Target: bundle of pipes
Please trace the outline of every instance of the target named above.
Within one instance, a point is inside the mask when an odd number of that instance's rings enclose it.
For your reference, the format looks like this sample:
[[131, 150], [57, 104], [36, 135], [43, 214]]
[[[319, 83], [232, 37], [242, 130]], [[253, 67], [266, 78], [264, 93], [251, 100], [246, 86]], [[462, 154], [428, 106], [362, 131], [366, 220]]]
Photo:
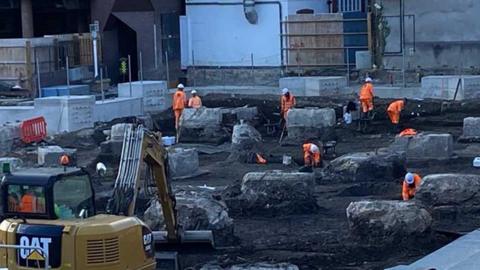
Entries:
[[142, 154], [142, 147], [145, 129], [141, 126], [135, 130], [129, 128], [125, 130], [120, 162], [119, 171], [115, 183], [113, 196], [109, 201], [107, 205], [107, 212], [111, 214], [119, 215], [121, 214], [129, 216], [133, 215], [133, 209], [130, 209], [131, 202], [136, 199], [134, 190], [136, 189], [137, 178], [139, 177]]

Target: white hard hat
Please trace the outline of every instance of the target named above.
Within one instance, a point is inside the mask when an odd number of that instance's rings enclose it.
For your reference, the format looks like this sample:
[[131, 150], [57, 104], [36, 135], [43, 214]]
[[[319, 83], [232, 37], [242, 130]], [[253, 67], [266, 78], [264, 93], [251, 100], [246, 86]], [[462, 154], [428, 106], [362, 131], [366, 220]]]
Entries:
[[288, 93], [289, 93], [289, 89], [287, 88], [283, 88], [282, 91], [283, 96], [284, 95]]
[[198, 92], [196, 90], [192, 90], [191, 92], [192, 94], [196, 94]]
[[180, 84], [177, 85], [177, 88], [180, 89], [184, 89], [184, 85], [180, 83]]
[[409, 174], [408, 172], [405, 176], [405, 181], [408, 182], [406, 183], [410, 185], [414, 183], [414, 176], [413, 174], [409, 172]]
[[373, 81], [372, 78], [368, 77], [366, 79], [365, 77], [365, 82], [372, 82]]
[[310, 152], [315, 153], [319, 153], [320, 151], [317, 145], [313, 144], [311, 144], [310, 148]]

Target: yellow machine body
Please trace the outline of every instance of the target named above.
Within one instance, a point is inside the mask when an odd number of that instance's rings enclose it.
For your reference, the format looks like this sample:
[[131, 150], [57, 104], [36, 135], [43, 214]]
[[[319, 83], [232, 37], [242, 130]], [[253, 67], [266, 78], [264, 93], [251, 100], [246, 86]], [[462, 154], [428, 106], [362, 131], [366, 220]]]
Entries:
[[[49, 250], [49, 263], [52, 269], [75, 269], [79, 270], [88, 269], [104, 270], [125, 269], [139, 270], [148, 269], [155, 269], [156, 265], [154, 257], [153, 237], [152, 233], [144, 223], [139, 218], [108, 215], [103, 214], [84, 219], [67, 220], [19, 219], [6, 219], [0, 225], [0, 243], [13, 245], [24, 244], [36, 246]], [[17, 269], [43, 269], [45, 264], [39, 266], [40, 256], [34, 249], [0, 249], [0, 268]], [[28, 260], [30, 255], [35, 260]], [[22, 260], [22, 256], [28, 258]], [[28, 261], [30, 264], [27, 268]]]

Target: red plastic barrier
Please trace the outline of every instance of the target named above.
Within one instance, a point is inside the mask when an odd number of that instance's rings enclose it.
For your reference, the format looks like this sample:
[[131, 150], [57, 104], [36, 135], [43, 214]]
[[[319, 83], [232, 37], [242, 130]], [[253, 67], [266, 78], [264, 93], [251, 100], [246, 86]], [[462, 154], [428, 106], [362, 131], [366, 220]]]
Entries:
[[27, 120], [23, 121], [20, 126], [20, 130], [21, 140], [26, 143], [39, 142], [46, 138], [47, 133], [46, 124], [44, 117], [36, 117], [38, 118], [34, 118]]

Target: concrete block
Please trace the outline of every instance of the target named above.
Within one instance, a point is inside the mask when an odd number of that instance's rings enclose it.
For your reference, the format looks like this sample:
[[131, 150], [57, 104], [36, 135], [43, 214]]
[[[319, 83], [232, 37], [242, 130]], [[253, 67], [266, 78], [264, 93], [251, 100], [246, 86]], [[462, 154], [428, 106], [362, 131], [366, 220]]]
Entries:
[[321, 109], [319, 108], [306, 108], [302, 109], [292, 109], [288, 112], [287, 119], [287, 124], [288, 138], [291, 140], [303, 140], [307, 138], [320, 138], [327, 139], [334, 130], [336, 123], [336, 117], [335, 110], [330, 108]]
[[144, 112], [160, 112], [166, 110], [171, 107], [172, 98], [169, 92], [168, 87], [166, 81], [136, 81], [131, 83], [131, 91], [130, 88], [130, 83], [123, 83], [118, 85], [118, 97], [138, 97], [143, 99]]
[[480, 139], [480, 117], [467, 117], [469, 118], [464, 118], [463, 127], [463, 138], [468, 139], [466, 138], [473, 139]]
[[280, 79], [279, 83], [280, 89], [287, 88], [296, 96], [332, 96], [346, 93], [347, 81], [345, 77], [320, 77], [285, 77]]
[[222, 122], [224, 109], [218, 108], [207, 108], [203, 107], [199, 109], [184, 109], [181, 119], [181, 130], [180, 141], [183, 142], [208, 143], [220, 144], [228, 140], [230, 136], [226, 130], [222, 128]]
[[199, 162], [198, 153], [196, 149], [172, 148], [168, 150], [168, 155], [169, 175], [173, 178], [181, 178], [191, 176], [198, 174], [199, 168]]
[[182, 114], [181, 121], [182, 128], [218, 128], [221, 126], [223, 109], [219, 108], [207, 108], [203, 107], [199, 109], [185, 109]]
[[459, 81], [461, 79], [459, 89], [457, 95], [457, 100], [462, 100], [467, 99], [476, 98], [480, 97], [479, 88], [480, 90], [480, 76], [476, 76], [470, 75], [466, 76], [452, 75], [445, 76], [427, 76], [422, 78], [422, 98], [429, 98], [451, 100], [454, 98], [457, 87]]
[[110, 138], [113, 141], [121, 141], [123, 142], [124, 137], [124, 133], [128, 128], [132, 128], [133, 126], [133, 124], [125, 123], [118, 123], [120, 124], [116, 124], [111, 127]]
[[44, 116], [47, 122], [47, 131], [51, 134], [56, 134], [62, 132], [71, 132], [86, 128], [92, 128], [94, 125], [94, 115], [95, 96], [63, 96], [59, 97], [54, 97], [38, 98], [34, 100], [35, 109], [38, 114]]
[[431, 134], [421, 133], [417, 135], [412, 137], [396, 137], [394, 143], [390, 146], [390, 150], [397, 151], [405, 152], [408, 160], [439, 160], [450, 159], [453, 154], [453, 138], [451, 134]]
[[54, 167], [61, 166], [60, 162], [60, 158], [63, 154], [67, 154], [70, 158], [70, 166], [76, 166], [76, 154], [77, 150], [72, 148], [63, 148], [59, 146], [42, 146], [38, 148], [38, 164], [42, 166], [49, 167]]
[[119, 98], [111, 99], [103, 101], [96, 101], [94, 108], [94, 122], [108, 122], [118, 118], [134, 116], [138, 116], [143, 114], [143, 98], [133, 97], [135, 98]]
[[87, 85], [69, 85], [71, 86], [64, 85], [60, 85], [58, 86], [46, 87], [42, 88], [42, 97], [62, 96], [77, 95], [89, 95], [90, 93], [90, 87]]

